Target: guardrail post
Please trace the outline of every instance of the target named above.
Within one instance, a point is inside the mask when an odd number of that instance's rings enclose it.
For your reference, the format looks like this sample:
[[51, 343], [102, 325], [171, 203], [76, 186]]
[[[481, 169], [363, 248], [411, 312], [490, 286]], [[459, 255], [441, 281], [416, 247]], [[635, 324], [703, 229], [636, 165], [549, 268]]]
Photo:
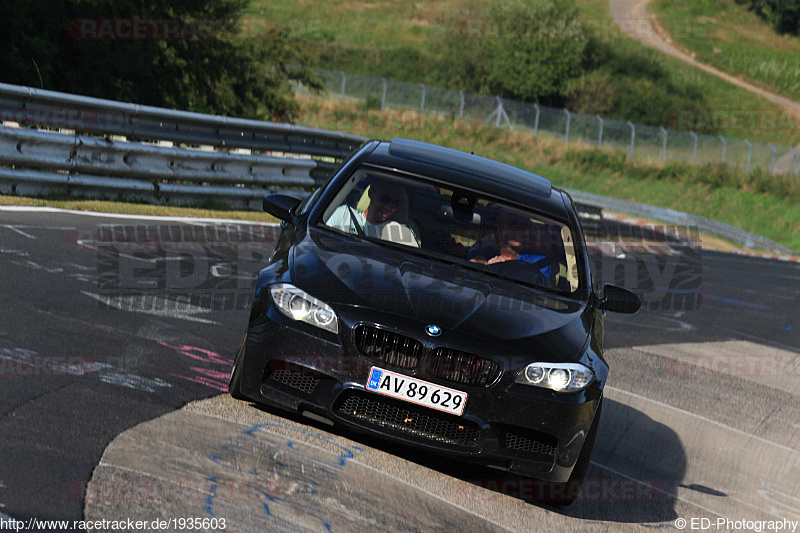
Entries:
[[689, 132], [693, 139], [692, 165], [696, 164], [697, 148], [698, 138], [697, 134], [692, 131]]
[[599, 115], [595, 115], [595, 117], [599, 122], [598, 144], [598, 149], [602, 149], [603, 133], [604, 122], [603, 120]]
[[534, 103], [535, 111], [536, 111], [534, 127], [534, 136], [536, 137], [538, 136], [538, 132], [540, 115], [540, 108], [538, 104], [539, 103]]
[[563, 109], [564, 113], [565, 113], [567, 118], [566, 122], [565, 135], [565, 144], [568, 144], [569, 140], [570, 123], [571, 119], [571, 114], [567, 109]]
[[662, 126], [661, 125], [660, 129], [663, 134], [662, 151], [661, 155], [662, 159], [662, 163], [666, 161], [666, 152], [667, 144], [668, 132], [666, 128]]
[[749, 173], [751, 160], [752, 150], [752, 144], [747, 138], [743, 141], [747, 144], [748, 148], [748, 152], [746, 162], [746, 173]]
[[631, 129], [631, 136], [629, 152], [629, 159], [633, 159], [634, 152], [635, 146], [635, 126], [631, 121], [627, 121], [627, 123]]
[[342, 77], [341, 86], [340, 101], [343, 101], [345, 95], [346, 81], [346, 74], [342, 71], [340, 71], [341, 79]]
[[722, 144], [721, 162], [723, 163], [725, 162], [726, 152], [727, 141], [722, 135], [718, 135], [719, 139], [721, 140]]
[[775, 173], [776, 148], [771, 143], [767, 143], [770, 148], [772, 152], [772, 154], [770, 166], [770, 171], [773, 176]]
[[385, 77], [381, 77], [382, 85], [381, 109], [381, 111], [385, 110], [386, 99], [387, 89], [387, 81]]
[[463, 90], [459, 90], [460, 101], [458, 118], [463, 118], [464, 111], [465, 97]]
[[793, 178], [797, 176], [797, 166], [798, 154], [797, 150], [793, 147], [790, 148], [791, 152], [792, 150], [793, 156], [792, 169], [791, 174]]
[[425, 108], [426, 88], [424, 84], [420, 82], [421, 92], [421, 97], [420, 112], [424, 114]]

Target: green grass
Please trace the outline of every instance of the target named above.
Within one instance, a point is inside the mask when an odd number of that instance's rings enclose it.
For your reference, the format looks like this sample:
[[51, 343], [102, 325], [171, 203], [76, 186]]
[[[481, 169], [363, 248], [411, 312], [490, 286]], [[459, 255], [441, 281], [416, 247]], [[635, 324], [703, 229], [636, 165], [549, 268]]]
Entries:
[[793, 99], [800, 100], [800, 38], [780, 35], [754, 13], [748, 10], [746, 5], [739, 5], [733, 0], [656, 0], [652, 5], [654, 13], [674, 42], [695, 54], [698, 60], [751, 81], [763, 87]]
[[432, 29], [444, 22], [446, 13], [460, 5], [457, 0], [430, 0], [421, 3], [415, 0], [369, 1], [364, 2], [336, 0], [324, 2], [313, 2], [306, 0], [252, 0], [245, 12], [245, 16], [272, 18], [283, 27], [289, 27], [297, 36], [318, 39], [329, 39], [350, 47], [370, 46], [381, 49], [391, 48], [400, 44], [424, 51]]
[[[407, 0], [343, 1], [314, 2], [306, 0], [251, 0], [244, 16], [270, 19], [311, 43], [312, 58], [318, 66], [360, 74], [398, 77], [406, 81], [423, 82], [431, 74], [430, 61], [438, 55], [436, 43], [441, 31], [446, 31], [446, 15], [459, 8], [459, 0], [430, 0], [426, 2]], [[396, 76], [391, 73], [403, 73]]]
[[[246, 16], [271, 19], [311, 42], [316, 66], [353, 73], [387, 77], [412, 82], [422, 82], [435, 86], [443, 86], [440, 73], [443, 35], [452, 31], [453, 17], [466, 12], [463, 4], [455, 0], [433, 0], [426, 2], [403, 0], [342, 1], [318, 2], [287, 0], [250, 0]], [[627, 56], [634, 54], [661, 67], [676, 86], [701, 87], [708, 109], [726, 112], [747, 110], [779, 113], [781, 108], [745, 90], [652, 49], [621, 35], [620, 31], [612, 30], [610, 38], [596, 33], [615, 51]], [[789, 131], [769, 128], [751, 129], [723, 127], [714, 132], [733, 138], [748, 138], [751, 142], [771, 143], [777, 146], [800, 144], [800, 127]], [[616, 28], [610, 20], [608, 0], [576, 0], [582, 15], [595, 28]], [[478, 5], [492, 0], [471, 0]], [[681, 108], [667, 111], [679, 114]], [[692, 0], [680, 0], [686, 4]]]
[[681, 164], [662, 165], [626, 162], [624, 154], [574, 146], [565, 147], [561, 140], [536, 139], [527, 134], [437, 117], [420, 118], [415, 112], [395, 112], [363, 111], [352, 105], [341, 105], [336, 101], [308, 98], [301, 101], [300, 123], [376, 138], [389, 139], [399, 136], [456, 148], [533, 171], [548, 178], [557, 185], [678, 210], [725, 222], [776, 241], [800, 253], [800, 181], [785, 177], [775, 177], [756, 172], [749, 174], [722, 166], [689, 166]]
[[[618, 32], [610, 33], [609, 44], [619, 51], [635, 52], [642, 54], [663, 67], [677, 84], [700, 86], [710, 110], [722, 112], [722, 116], [731, 116], [736, 112], [774, 114], [780, 116], [783, 111], [781, 107], [737, 86], [676, 59], [661, 53]], [[752, 142], [771, 143], [777, 146], [794, 146], [800, 143], [800, 127], [790, 128], [742, 128], [731, 125], [720, 129], [717, 133], [727, 137], [743, 139], [747, 138]], [[608, 0], [576, 0], [585, 18], [593, 20], [610, 20]], [[696, 4], [694, 0], [676, 0], [674, 4]], [[800, 84], [800, 73], [796, 73], [795, 81]], [[670, 3], [666, 0], [657, 0], [656, 4]], [[724, 4], [734, 4], [732, 0], [724, 0]], [[703, 4], [707, 0], [695, 0]], [[796, 65], [800, 65], [795, 56]], [[692, 20], [695, 24], [703, 23]], [[684, 14], [683, 21], [688, 18]], [[698, 129], [697, 133], [704, 133]]]

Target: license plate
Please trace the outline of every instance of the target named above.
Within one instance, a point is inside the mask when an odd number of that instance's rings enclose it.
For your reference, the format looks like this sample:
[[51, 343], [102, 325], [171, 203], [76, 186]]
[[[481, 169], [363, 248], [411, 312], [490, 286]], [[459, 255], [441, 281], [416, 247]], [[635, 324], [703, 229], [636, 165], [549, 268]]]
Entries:
[[372, 367], [370, 373], [367, 384], [369, 390], [392, 397], [456, 415], [462, 416], [468, 395], [466, 393], [376, 367]]

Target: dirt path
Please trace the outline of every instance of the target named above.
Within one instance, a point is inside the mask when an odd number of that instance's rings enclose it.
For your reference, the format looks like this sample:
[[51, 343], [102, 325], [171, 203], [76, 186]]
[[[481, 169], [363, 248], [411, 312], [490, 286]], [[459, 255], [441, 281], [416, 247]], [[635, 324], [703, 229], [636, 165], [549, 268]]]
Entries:
[[[612, 17], [624, 32], [644, 44], [687, 63], [695, 67], [743, 88], [766, 99], [784, 108], [796, 117], [800, 118], [800, 103], [757, 86], [711, 66], [698, 61], [672, 44], [665, 31], [660, 26], [655, 18], [648, 13], [647, 4], [652, 0], [609, 0], [609, 8]], [[776, 170], [791, 170], [791, 156], [788, 154], [776, 162]], [[650, 27], [656, 31], [641, 31], [641, 26], [634, 22], [642, 20], [652, 21]]]

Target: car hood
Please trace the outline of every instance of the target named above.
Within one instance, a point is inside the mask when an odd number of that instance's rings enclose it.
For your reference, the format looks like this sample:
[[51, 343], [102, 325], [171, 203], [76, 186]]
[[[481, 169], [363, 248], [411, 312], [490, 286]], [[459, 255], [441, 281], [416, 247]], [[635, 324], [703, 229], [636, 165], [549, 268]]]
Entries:
[[312, 228], [295, 248], [292, 261], [292, 277], [297, 286], [335, 307], [343, 305], [373, 308], [382, 312], [415, 318], [427, 324], [434, 324], [451, 331], [455, 329], [487, 341], [511, 343], [526, 351], [531, 348], [529, 341], [533, 340], [550, 348], [557, 344], [562, 355], [576, 356], [588, 337], [590, 328], [586, 303], [544, 293], [517, 283], [467, 268], [441, 262], [373, 243], [357, 241], [320, 231]]

